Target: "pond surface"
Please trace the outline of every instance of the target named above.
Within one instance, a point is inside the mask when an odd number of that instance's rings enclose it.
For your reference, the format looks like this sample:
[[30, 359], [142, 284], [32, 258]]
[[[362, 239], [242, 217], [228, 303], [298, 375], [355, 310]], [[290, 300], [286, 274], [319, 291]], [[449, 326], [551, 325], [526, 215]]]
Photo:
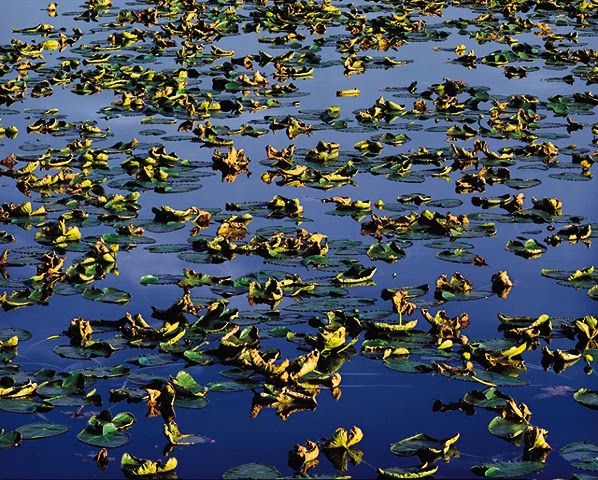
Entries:
[[589, 478], [596, 474], [598, 386], [596, 380], [598, 274], [594, 273], [597, 190], [591, 171], [597, 158], [598, 6], [595, 2], [242, 2], [88, 0], [40, 7], [39, 1], [4, 4], [0, 44], [0, 276], [0, 455], [3, 478], [117, 478], [144, 473], [160, 478], [275, 478], [279, 477], [332, 478], [500, 477]]

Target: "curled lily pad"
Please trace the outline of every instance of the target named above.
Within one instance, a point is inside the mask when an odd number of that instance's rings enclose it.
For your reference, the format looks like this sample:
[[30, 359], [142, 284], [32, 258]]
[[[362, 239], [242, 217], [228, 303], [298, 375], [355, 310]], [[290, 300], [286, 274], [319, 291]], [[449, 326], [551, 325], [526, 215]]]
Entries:
[[488, 427], [489, 431], [494, 435], [519, 445], [521, 444], [523, 434], [527, 429], [529, 425], [525, 423], [521, 423], [501, 417], [495, 417], [490, 423]]
[[333, 282], [341, 284], [355, 284], [369, 280], [373, 277], [377, 269], [376, 267], [365, 267], [359, 264], [353, 264], [347, 271], [340, 273], [334, 277]]
[[508, 250], [516, 254], [517, 255], [527, 259], [532, 259], [537, 258], [547, 251], [547, 247], [534, 239], [526, 239], [522, 238], [522, 240], [512, 240], [508, 242], [505, 247]]
[[459, 438], [459, 434], [443, 440], [436, 439], [424, 433], [420, 433], [411, 437], [407, 438], [396, 443], [391, 446], [391, 452], [400, 457], [413, 456], [417, 455], [422, 463], [430, 462], [435, 460], [444, 456], [450, 457], [455, 455], [456, 450], [453, 445]]
[[125, 430], [129, 428], [136, 420], [134, 416], [127, 412], [120, 413], [113, 417], [109, 410], [103, 410], [100, 414], [92, 416], [88, 422], [88, 426], [76, 436], [79, 440], [90, 445], [105, 448], [114, 448], [122, 446], [129, 442], [130, 436]]
[[564, 270], [546, 269], [542, 269], [541, 272], [542, 276], [558, 280], [559, 284], [576, 288], [592, 288], [598, 283], [598, 272], [595, 272], [594, 266], [592, 264], [591, 266], [585, 267], [575, 270], [568, 271]]
[[368, 248], [367, 255], [373, 260], [382, 260], [388, 263], [391, 263], [395, 261], [405, 257], [406, 255], [405, 251], [394, 241], [391, 241], [386, 244], [378, 243], [373, 244]]
[[140, 477], [144, 478], [152, 475], [155, 478], [160, 478], [160, 475], [168, 472], [172, 472], [177, 466], [177, 459], [174, 457], [169, 458], [166, 462], [162, 462], [161, 460], [155, 461], [137, 458], [125, 452], [121, 459], [121, 468], [124, 474], [128, 477]]
[[170, 421], [164, 424], [164, 433], [169, 442], [173, 445], [182, 446], [186, 446], [199, 444], [204, 443], [214, 443], [214, 440], [208, 438], [200, 435], [192, 434], [181, 434], [176, 423], [172, 419]]
[[330, 438], [326, 440], [322, 447], [325, 455], [331, 462], [337, 471], [343, 472], [347, 470], [349, 461], [354, 465], [358, 465], [364, 453], [354, 447], [363, 437], [362, 431], [358, 427], [354, 427], [348, 431], [342, 428], [338, 428]]
[[478, 391], [474, 390], [467, 393], [463, 398], [464, 401], [474, 406], [491, 410], [503, 410], [507, 403], [507, 401], [513, 399], [494, 387], [490, 387], [482, 391]]

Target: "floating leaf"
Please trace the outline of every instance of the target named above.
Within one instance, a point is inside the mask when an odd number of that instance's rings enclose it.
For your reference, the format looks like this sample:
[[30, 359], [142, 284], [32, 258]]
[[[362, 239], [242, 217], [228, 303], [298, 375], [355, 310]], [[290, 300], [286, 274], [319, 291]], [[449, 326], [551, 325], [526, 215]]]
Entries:
[[598, 391], [596, 391], [584, 388], [580, 388], [574, 395], [574, 399], [579, 403], [591, 409], [598, 410]]
[[529, 425], [512, 421], [502, 417], [495, 417], [490, 423], [488, 427], [489, 431], [494, 435], [507, 440], [516, 442], [516, 444], [520, 444], [523, 434], [527, 429]]
[[17, 431], [13, 431], [6, 433], [0, 433], [0, 449], [14, 447], [19, 446], [22, 442], [22, 438], [21, 434]]
[[169, 442], [173, 445], [182, 446], [186, 446], [199, 444], [204, 443], [214, 443], [214, 440], [210, 439], [206, 437], [194, 434], [181, 434], [176, 423], [172, 419], [170, 421], [164, 424], [164, 433]]
[[505, 181], [504, 184], [511, 188], [519, 190], [524, 189], [531, 188], [540, 185], [542, 182], [538, 179], [522, 179], [512, 178]]
[[88, 422], [88, 426], [77, 435], [78, 439], [87, 444], [103, 448], [114, 448], [122, 446], [130, 441], [130, 435], [123, 431], [131, 426], [135, 421], [135, 417], [128, 412], [120, 413], [113, 417], [109, 410], [105, 410], [99, 414], [92, 416]]
[[569, 444], [561, 448], [559, 452], [565, 459], [572, 463], [573, 466], [587, 470], [598, 471], [598, 465], [596, 461], [598, 454], [598, 444], [590, 442], [581, 441]]
[[333, 282], [343, 284], [354, 284], [366, 281], [372, 279], [377, 269], [376, 267], [365, 267], [359, 264], [353, 264], [349, 269], [344, 272], [340, 273], [334, 277]]
[[107, 287], [102, 289], [92, 286], [84, 289], [82, 295], [84, 298], [105, 303], [125, 304], [128, 303], [131, 298], [131, 294], [125, 291], [111, 287]]
[[474, 474], [491, 478], [515, 478], [536, 473], [544, 469], [546, 464], [542, 462], [520, 461], [507, 461], [505, 462], [495, 462], [477, 465], [471, 468], [471, 470]]
[[298, 312], [315, 312], [333, 310], [340, 308], [356, 308], [376, 304], [376, 299], [365, 297], [346, 297], [348, 298], [334, 299], [319, 299], [312, 301], [305, 301], [301, 303], [285, 306], [282, 310]]
[[243, 479], [275, 479], [280, 477], [280, 472], [272, 466], [260, 463], [248, 463], [230, 469], [223, 474], [223, 478], [226, 480]]
[[537, 258], [542, 255], [542, 253], [546, 252], [548, 248], [534, 239], [524, 239], [520, 240], [512, 240], [508, 242], [505, 246], [506, 249], [514, 253], [519, 256], [529, 259]]
[[457, 248], [453, 250], [444, 250], [436, 254], [436, 257], [442, 260], [457, 263], [472, 263], [476, 259], [477, 255], [462, 249]]
[[391, 446], [391, 452], [400, 457], [413, 456], [417, 455], [422, 463], [432, 462], [445, 456], [449, 457], [455, 455], [454, 443], [459, 439], [459, 434], [443, 440], [436, 439], [424, 433], [421, 433], [402, 440], [396, 443]]
[[166, 462], [162, 462], [161, 460], [155, 461], [137, 458], [125, 452], [121, 458], [121, 468], [124, 474], [128, 477], [145, 477], [152, 476], [156, 478], [161, 478], [161, 474], [173, 471], [177, 466], [177, 460], [173, 457], [169, 458]]
[[39, 423], [34, 423], [25, 425], [16, 429], [21, 435], [23, 440], [29, 440], [45, 438], [60, 435], [67, 432], [70, 428], [70, 426], [65, 424], [56, 424], [48, 422], [41, 422]]

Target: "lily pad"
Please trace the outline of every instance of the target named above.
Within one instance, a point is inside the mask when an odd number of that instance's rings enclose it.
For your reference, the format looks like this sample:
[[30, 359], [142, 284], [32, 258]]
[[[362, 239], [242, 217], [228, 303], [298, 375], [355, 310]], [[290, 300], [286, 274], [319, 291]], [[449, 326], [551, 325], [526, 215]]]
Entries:
[[162, 462], [161, 460], [155, 461], [137, 458], [127, 453], [124, 453], [121, 459], [121, 469], [127, 478], [134, 478], [138, 477], [143, 478], [150, 476], [154, 478], [162, 478], [161, 474], [167, 474], [163, 477], [168, 479], [168, 472], [172, 472], [177, 466], [177, 459], [174, 457], [169, 458], [166, 462]]
[[505, 181], [504, 184], [509, 187], [517, 190], [526, 189], [538, 186], [542, 183], [539, 179], [522, 179], [512, 178]]
[[92, 416], [88, 422], [88, 426], [77, 435], [77, 438], [84, 443], [101, 448], [116, 448], [127, 444], [130, 440], [130, 435], [124, 430], [130, 427], [136, 420], [134, 416], [127, 412], [120, 413], [114, 416], [108, 410], [104, 410], [100, 414]]
[[129, 302], [131, 298], [131, 294], [125, 291], [111, 287], [107, 287], [102, 289], [92, 286], [86, 288], [83, 291], [82, 296], [87, 299], [106, 303], [125, 304]]
[[417, 455], [422, 463], [430, 462], [445, 455], [450, 455], [453, 446], [459, 438], [459, 434], [449, 438], [441, 440], [436, 439], [424, 433], [420, 433], [411, 437], [402, 440], [396, 443], [391, 446], [391, 452], [400, 457], [413, 456]]
[[431, 373], [433, 370], [432, 366], [428, 363], [398, 358], [389, 358], [384, 361], [384, 364], [387, 368], [404, 373]]
[[588, 389], [584, 388], [580, 388], [574, 395], [574, 399], [579, 403], [591, 409], [598, 410], [598, 391]]
[[542, 462], [522, 461], [507, 461], [503, 462], [495, 462], [477, 465], [471, 468], [471, 470], [474, 474], [491, 478], [515, 478], [533, 474], [539, 472], [545, 468], [546, 464]]
[[20, 433], [15, 431], [0, 434], [0, 449], [5, 448], [15, 447], [20, 445], [22, 441], [22, 437]]
[[561, 448], [559, 452], [565, 459], [572, 463], [573, 467], [581, 468], [585, 470], [598, 471], [598, 464], [597, 460], [598, 454], [598, 443], [581, 441], [569, 444]]
[[15, 413], [31, 414], [36, 412], [41, 406], [41, 404], [33, 400], [29, 399], [6, 399], [2, 398], [4, 399], [0, 399], [0, 410]]
[[387, 480], [396, 479], [416, 479], [428, 477], [434, 474], [438, 469], [438, 465], [429, 465], [425, 464], [420, 466], [394, 467], [386, 469], [377, 468], [378, 480], [389, 479]]
[[39, 422], [25, 425], [16, 429], [21, 435], [23, 440], [27, 440], [40, 439], [60, 435], [70, 430], [70, 426], [66, 424], [56, 424], [49, 422]]
[[223, 478], [226, 480], [243, 479], [275, 479], [280, 477], [280, 472], [275, 468], [269, 465], [261, 463], [247, 463], [230, 469], [223, 474]]
[[172, 420], [164, 424], [164, 433], [168, 440], [172, 445], [182, 446], [186, 446], [199, 444], [206, 443], [214, 443], [214, 440], [200, 435], [192, 434], [181, 434], [176, 423]]
[[285, 306], [282, 310], [297, 312], [316, 312], [333, 310], [340, 308], [357, 308], [372, 305], [376, 303], [376, 299], [365, 297], [342, 297], [344, 298], [332, 299], [323, 298], [312, 301], [305, 301], [301, 303]]

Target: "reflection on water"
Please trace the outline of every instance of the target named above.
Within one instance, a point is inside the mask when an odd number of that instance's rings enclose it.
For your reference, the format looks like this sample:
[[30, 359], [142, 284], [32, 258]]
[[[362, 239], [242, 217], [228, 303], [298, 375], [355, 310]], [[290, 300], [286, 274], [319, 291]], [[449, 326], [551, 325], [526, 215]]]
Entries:
[[[0, 314], [0, 328], [13, 327], [32, 331], [33, 338], [21, 343], [13, 363], [32, 373], [44, 369], [69, 372], [92, 365], [118, 365], [137, 355], [155, 353], [157, 349], [125, 348], [109, 356], [84, 361], [57, 356], [53, 349], [68, 342], [63, 334], [74, 316], [92, 320], [115, 320], [138, 313], [156, 327], [152, 306], [165, 311], [183, 295], [176, 283], [142, 286], [141, 276], [181, 275], [184, 269], [235, 279], [263, 270], [281, 270], [327, 287], [343, 269], [318, 270], [295, 258], [279, 261], [239, 253], [230, 261], [211, 263], [196, 241], [203, 235], [213, 239], [220, 224], [213, 222], [195, 238], [188, 220], [180, 230], [156, 224], [153, 209], [167, 205], [177, 211], [196, 206], [222, 222], [231, 215], [252, 212], [246, 243], [265, 227], [322, 232], [330, 243], [355, 239], [363, 243], [337, 255], [377, 268], [373, 284], [357, 283], [332, 307], [346, 310], [354, 296], [375, 299], [375, 305], [360, 307], [361, 311], [386, 310], [385, 322], [396, 322], [390, 302], [381, 300], [381, 290], [434, 283], [439, 276], [460, 271], [480, 291], [492, 290], [492, 274], [505, 269], [515, 285], [505, 300], [496, 296], [468, 302], [452, 301], [436, 305], [431, 291], [418, 305], [434, 310], [444, 309], [451, 319], [466, 311], [471, 321], [465, 332], [470, 342], [502, 337], [496, 315], [579, 318], [593, 313], [596, 305], [583, 289], [567, 288], [540, 274], [543, 268], [570, 270], [596, 264], [595, 250], [579, 242], [550, 247], [539, 259], [527, 260], [504, 249], [506, 243], [519, 237], [543, 239], [568, 222], [511, 222], [503, 209], [483, 210], [471, 205], [471, 196], [497, 197], [521, 192], [501, 183], [488, 183], [486, 191], [456, 194], [455, 181], [472, 169], [435, 177], [426, 170], [439, 165], [413, 165], [423, 182], [394, 181], [369, 170], [387, 156], [412, 154], [420, 148], [447, 149], [454, 144], [471, 152], [474, 139], [447, 139], [447, 127], [466, 122], [459, 114], [408, 116], [367, 126], [356, 121], [356, 113], [372, 107], [381, 96], [411, 109], [419, 94], [450, 78], [474, 87], [488, 87], [492, 96], [465, 115], [472, 128], [488, 127], [492, 105], [508, 102], [512, 95], [536, 95], [540, 100], [540, 141], [551, 141], [563, 151], [573, 143], [585, 154], [595, 150], [590, 131], [596, 107], [571, 114], [584, 128], [565, 135], [566, 118], [555, 115], [544, 105], [553, 94], [568, 96], [588, 89], [579, 77], [573, 85], [553, 80], [573, 71], [571, 67], [547, 67], [543, 59], [521, 63], [530, 69], [526, 78], [506, 80], [502, 69], [480, 64], [470, 70], [454, 62], [456, 46], [463, 44], [481, 58], [509, 43], [479, 42], [444, 21], [475, 18], [483, 12], [463, 7], [446, 7], [443, 18], [421, 15], [421, 19], [449, 33], [446, 39], [410, 41], [396, 50], [359, 52], [379, 59], [387, 56], [405, 64], [391, 68], [373, 64], [359, 73], [345, 74], [338, 45], [350, 35], [339, 19], [321, 36], [299, 26], [306, 39], [296, 49], [327, 39], [317, 52], [322, 57], [311, 78], [282, 79], [279, 83], [296, 85], [296, 93], [277, 98], [281, 106], [251, 112], [247, 106], [238, 114], [215, 114], [208, 120], [250, 158], [249, 171], [226, 183], [211, 167], [215, 148], [201, 144], [197, 135], [180, 126], [186, 119], [209, 129], [206, 117], [188, 118], [184, 111], [118, 111], [115, 106], [135, 85], [91, 95], [73, 95], [70, 84], [53, 86], [53, 95], [14, 103], [0, 113], [3, 128], [13, 124], [20, 130], [16, 139], [0, 139], [0, 158], [14, 151], [20, 164], [51, 149], [64, 149], [79, 133], [27, 134], [27, 127], [54, 107], [65, 122], [93, 121], [110, 136], [94, 139], [93, 148], [105, 149], [137, 139], [138, 149], [109, 155], [109, 170], [97, 170], [105, 195], [132, 193], [124, 187], [135, 178], [120, 167], [127, 160], [143, 160], [152, 146], [160, 143], [194, 168], [183, 173], [195, 187], [170, 195], [148, 183], [140, 190], [139, 211], [129, 220], [165, 251], [157, 254], [146, 245], [119, 245], [118, 275], [108, 274], [92, 283], [99, 288], [111, 287], [131, 293], [131, 301], [124, 305], [89, 301], [80, 295], [51, 295], [48, 306], [37, 305]], [[434, 401], [456, 402], [468, 392], [486, 385], [450, 380], [437, 373], [405, 374], [385, 368], [383, 362], [360, 355], [362, 343], [373, 336], [361, 331], [354, 353], [341, 367], [341, 398], [325, 387], [317, 397], [317, 408], [292, 414], [284, 421], [266, 407], [256, 416], [250, 414], [256, 391], [209, 392], [207, 409], [176, 408], [177, 422], [183, 431], [215, 439], [214, 444], [175, 448], [180, 478], [215, 478], [242, 463], [261, 462], [275, 466], [284, 475], [291, 475], [286, 456], [294, 444], [330, 436], [338, 428], [360, 427], [365, 436], [358, 446], [364, 453], [364, 462], [346, 472], [356, 478], [375, 478], [376, 469], [408, 464], [389, 453], [389, 445], [423, 431], [436, 438], [448, 438], [459, 432], [459, 456], [439, 463], [438, 477], [469, 478], [471, 466], [491, 461], [520, 460], [522, 449], [488, 433], [488, 424], [498, 413], [479, 409], [471, 417], [462, 412], [433, 413]], [[123, 451], [142, 458], [163, 458], [164, 439], [162, 418], [146, 418], [146, 403], [109, 402], [110, 390], [135, 386], [126, 376], [86, 385], [86, 392], [96, 387], [103, 398], [103, 407], [60, 407], [41, 413], [19, 415], [0, 411], [0, 425], [6, 433], [26, 424], [44, 420], [71, 425], [71, 432], [56, 438], [24, 442], [19, 448], [1, 449], [5, 478], [117, 478]], [[451, 214], [499, 213], [495, 235], [458, 239], [470, 242], [491, 267], [452, 263], [436, 259], [437, 250], [424, 245], [436, 237], [413, 238], [404, 258], [394, 263], [370, 260], [365, 251], [377, 239], [362, 233], [362, 224], [374, 216], [395, 216], [397, 197], [417, 191], [435, 199], [460, 199], [463, 205], [448, 209]], [[537, 349], [524, 352], [527, 371], [519, 375], [530, 383], [525, 387], [500, 387], [533, 411], [532, 424], [547, 429], [553, 450], [539, 479], [571, 476], [571, 465], [558, 455], [558, 449], [574, 441], [598, 441], [590, 426], [592, 413], [573, 400], [572, 393], [583, 387], [595, 388], [595, 375], [585, 376], [582, 360], [558, 375], [541, 367], [543, 339]], [[52, 24], [70, 36], [73, 26], [85, 32], [76, 49], [42, 52], [48, 67], [72, 58], [89, 61], [90, 55], [81, 45], [105, 44], [118, 12], [148, 8], [148, 3], [117, 1], [93, 23], [74, 19], [87, 8], [75, 2], [58, 2], [58, 17], [49, 17], [45, 6], [33, 0], [4, 4], [0, 44], [9, 44], [12, 38], [40, 42], [39, 36], [13, 34], [10, 28]], [[340, 156], [329, 164], [308, 167], [330, 171], [350, 161], [360, 170], [351, 184], [329, 190], [264, 183], [261, 175], [275, 169], [265, 153], [268, 144], [280, 151], [294, 143], [299, 164], [319, 142], [340, 143]], [[186, 79], [197, 99], [265, 102], [264, 89], [224, 92], [213, 89], [213, 80], [231, 72], [217, 68], [235, 58], [260, 52], [277, 57], [292, 48], [260, 42], [259, 36], [278, 36], [264, 31], [223, 36], [212, 43], [225, 50], [235, 49], [235, 57], [200, 58], [191, 66], [200, 76]], [[512, 178], [541, 178], [541, 185], [524, 191], [526, 209], [534, 197], [557, 197], [563, 201], [563, 214], [585, 217], [579, 222], [595, 223], [593, 205], [597, 195], [593, 180], [569, 182], [549, 177], [549, 173], [581, 170], [574, 164], [560, 170], [536, 157], [520, 157], [508, 164]], [[98, 450], [75, 437], [101, 409], [132, 412], [137, 418], [129, 445], [109, 450], [111, 460], [107, 472], [99, 471], [93, 459]], [[261, 332], [282, 324], [295, 334], [313, 334], [325, 311], [295, 314], [302, 299], [284, 292], [279, 323], [255, 317], [254, 311], [267, 305], [252, 306], [247, 294], [227, 296], [230, 308], [240, 309], [238, 324], [257, 324]], [[181, 16], [177, 14], [149, 28], [138, 22], [117, 29], [148, 28], [147, 40], [125, 51], [129, 63], [170, 73], [180, 67], [173, 48], [151, 61], [143, 60], [153, 34]], [[184, 367], [200, 385], [224, 381], [220, 371], [235, 363], [231, 359], [209, 367], [188, 363], [181, 358], [173, 364], [142, 367], [126, 364], [135, 371], [173, 377]], [[69, 194], [57, 205], [54, 195], [26, 197], [10, 175], [0, 176], [0, 203], [33, 201], [34, 206], [47, 205], [51, 222], [68, 207]], [[40, 219], [26, 226], [4, 221], [0, 229], [16, 237], [10, 255], [20, 259], [39, 246]], [[302, 218], [268, 218], [246, 202], [268, 202], [276, 195], [298, 199], [304, 210]], [[360, 156], [353, 144], [386, 132], [408, 134], [406, 145], [384, 144], [380, 156]], [[280, 349], [281, 358], [295, 358], [312, 349], [296, 337], [270, 333], [262, 347]], [[382, 203], [357, 221], [334, 210], [333, 196]], [[275, 126], [289, 114], [315, 126], [312, 132], [292, 138]], [[81, 227], [82, 237], [90, 242], [116, 228], [114, 220]], [[525, 148], [525, 140], [487, 135], [490, 150]], [[206, 9], [238, 8], [243, 22], [249, 22], [258, 4], [206, 3]], [[6, 268], [12, 279], [25, 280], [36, 274], [36, 262]], [[322, 111], [336, 105], [347, 128], [333, 128], [322, 120]], [[569, 48], [591, 48], [596, 31], [595, 20], [588, 27]], [[559, 329], [549, 346], [551, 350], [574, 348]], [[60, 250], [68, 265], [81, 261], [87, 250]], [[520, 44], [541, 45], [533, 29], [515, 36]], [[263, 136], [226, 134], [245, 125], [267, 131]], [[190, 291], [204, 303], [219, 296], [205, 286]], [[201, 348], [218, 348], [222, 334], [208, 333]], [[393, 13], [387, 2], [367, 14], [367, 20]], [[94, 216], [106, 213], [95, 200], [79, 203]], [[428, 350], [410, 357], [429, 364], [441, 354]], [[322, 456], [314, 474], [338, 474]], [[274, 65], [266, 64], [258, 69], [275, 84]], [[360, 89], [360, 96], [337, 97], [337, 90]], [[433, 112], [436, 93], [429, 91], [428, 108]], [[401, 215], [428, 208], [411, 204]], [[444, 149], [445, 166], [457, 159]], [[553, 22], [553, 16], [543, 14], [533, 21]], [[571, 153], [558, 157], [562, 164], [571, 164]], [[575, 28], [562, 24], [557, 30], [564, 35]], [[419, 329], [429, 328], [418, 311]], [[240, 204], [239, 212], [227, 210], [227, 204]], [[357, 7], [368, 9], [374, 2], [359, 2]], [[91, 63], [80, 68], [88, 73], [96, 67]], [[429, 207], [445, 216], [447, 209]], [[242, 71], [230, 62], [226, 69]], [[352, 7], [338, 3], [347, 13]], [[450, 359], [460, 363], [460, 353]]]

